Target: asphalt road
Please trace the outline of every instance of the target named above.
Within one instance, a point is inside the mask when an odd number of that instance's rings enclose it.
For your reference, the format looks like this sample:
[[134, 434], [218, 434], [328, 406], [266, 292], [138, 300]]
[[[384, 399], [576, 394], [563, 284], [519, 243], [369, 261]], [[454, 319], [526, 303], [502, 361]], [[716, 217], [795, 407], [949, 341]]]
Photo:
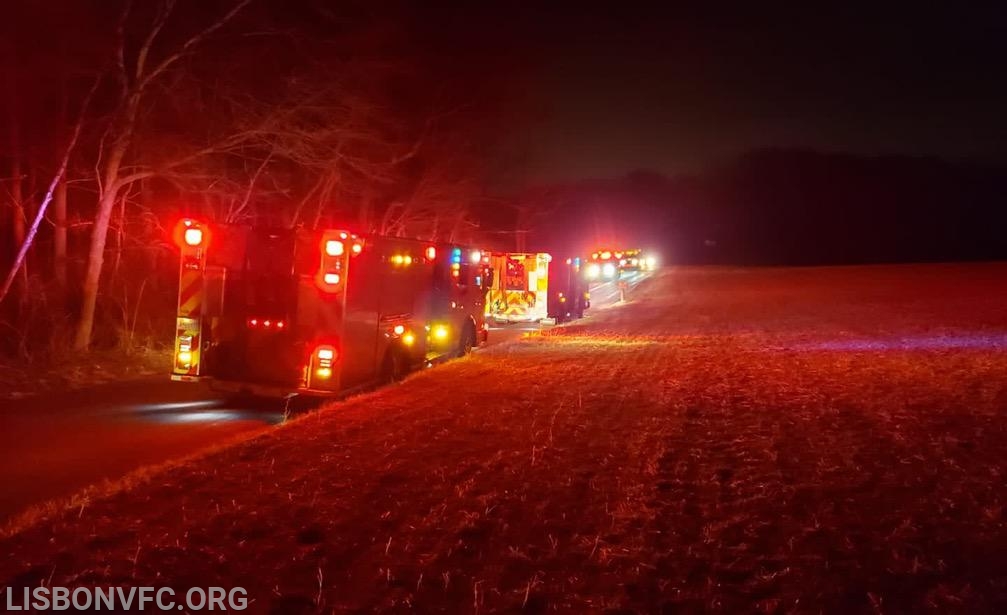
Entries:
[[[165, 376], [7, 402], [0, 414], [0, 475], [3, 479], [0, 491], [0, 522], [34, 504], [66, 495], [104, 480], [115, 480], [135, 469], [188, 455], [236, 436], [283, 422], [286, 408], [282, 402], [232, 402], [203, 384], [173, 383]], [[535, 323], [491, 326], [488, 346], [504, 343], [547, 326]], [[611, 305], [619, 299], [617, 284], [610, 282], [591, 288], [593, 309]], [[645, 277], [638, 274], [629, 279], [631, 286]]]

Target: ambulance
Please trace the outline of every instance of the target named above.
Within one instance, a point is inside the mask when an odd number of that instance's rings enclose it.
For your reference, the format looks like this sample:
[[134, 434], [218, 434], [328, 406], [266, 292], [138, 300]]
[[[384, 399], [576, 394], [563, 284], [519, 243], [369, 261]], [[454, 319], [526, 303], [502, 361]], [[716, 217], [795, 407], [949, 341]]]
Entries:
[[486, 303], [486, 317], [496, 322], [536, 322], [548, 318], [548, 301], [549, 267], [552, 257], [547, 253], [493, 253], [487, 260], [492, 272]]

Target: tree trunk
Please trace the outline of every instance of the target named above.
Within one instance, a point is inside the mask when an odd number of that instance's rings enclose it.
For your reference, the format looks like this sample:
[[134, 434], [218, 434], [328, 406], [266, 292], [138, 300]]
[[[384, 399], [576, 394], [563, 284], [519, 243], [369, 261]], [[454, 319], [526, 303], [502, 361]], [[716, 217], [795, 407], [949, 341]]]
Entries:
[[90, 345], [93, 329], [97, 297], [99, 290], [109, 223], [118, 195], [118, 189], [114, 185], [109, 187], [101, 196], [92, 231], [82, 292], [82, 306], [74, 341], [73, 348], [78, 351], [86, 351]]
[[133, 136], [141, 96], [139, 92], [135, 92], [127, 98], [125, 115], [121, 130], [110, 151], [104, 170], [104, 176], [90, 241], [83, 285], [81, 313], [77, 325], [73, 346], [74, 351], [86, 351], [90, 345], [93, 329], [95, 312], [101, 277], [108, 230], [112, 212], [123, 187], [120, 181], [121, 167]]
[[[14, 136], [12, 140], [13, 157], [11, 166], [12, 182], [10, 192], [13, 218], [12, 222], [13, 246], [19, 246], [23, 244], [26, 234], [26, 213], [23, 195], [22, 163], [19, 150], [18, 138]], [[15, 286], [16, 296], [20, 301], [24, 299], [27, 286], [27, 267], [23, 266], [19, 271]], [[12, 136], [17, 134], [17, 128], [12, 125]]]
[[62, 180], [58, 185], [54, 196], [53, 207], [54, 237], [53, 252], [54, 276], [60, 288], [61, 292], [65, 290], [67, 282], [67, 190], [66, 181]]

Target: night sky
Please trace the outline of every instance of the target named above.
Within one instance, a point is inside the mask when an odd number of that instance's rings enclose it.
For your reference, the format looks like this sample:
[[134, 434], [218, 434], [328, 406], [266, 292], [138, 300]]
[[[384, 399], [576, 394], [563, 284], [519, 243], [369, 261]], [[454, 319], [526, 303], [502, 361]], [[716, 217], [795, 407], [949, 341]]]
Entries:
[[816, 4], [802, 8], [762, 3], [744, 8], [725, 3], [694, 10], [673, 6], [651, 8], [649, 3], [622, 3], [605, 11], [582, 4], [572, 7], [478, 9], [492, 14], [453, 16], [506, 32], [514, 49], [530, 58], [534, 76], [527, 93], [534, 109], [533, 127], [515, 138], [515, 148], [523, 153], [525, 180], [547, 182], [616, 175], [639, 168], [670, 174], [699, 170], [755, 147], [793, 147], [864, 154], [905, 154], [1007, 161], [1007, 23], [1000, 12], [948, 4], [944, 10], [843, 4], [826, 10]]

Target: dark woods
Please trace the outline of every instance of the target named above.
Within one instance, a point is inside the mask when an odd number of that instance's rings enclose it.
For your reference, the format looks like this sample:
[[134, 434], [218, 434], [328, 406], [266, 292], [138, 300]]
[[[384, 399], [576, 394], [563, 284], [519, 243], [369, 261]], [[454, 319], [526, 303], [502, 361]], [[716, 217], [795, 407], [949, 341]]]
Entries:
[[[409, 236], [467, 239], [476, 227], [472, 211], [483, 199], [484, 155], [505, 112], [511, 76], [490, 57], [474, 72], [471, 59], [448, 53], [407, 3], [341, 3], [265, 0], [40, 3], [25, 0], [5, 7], [0, 66], [5, 91], [0, 118], [0, 182], [3, 200], [0, 263], [8, 273], [37, 215], [40, 228], [0, 305], [0, 353], [16, 360], [33, 360], [91, 348], [134, 347], [169, 331], [178, 258], [169, 243], [170, 227], [185, 214], [216, 222], [315, 227], [338, 223], [357, 230]], [[497, 54], [503, 46], [490, 29], [469, 33], [473, 58], [486, 48]], [[75, 129], [80, 131], [64, 175], [57, 171]], [[46, 187], [55, 180], [56, 188], [48, 199]]]

